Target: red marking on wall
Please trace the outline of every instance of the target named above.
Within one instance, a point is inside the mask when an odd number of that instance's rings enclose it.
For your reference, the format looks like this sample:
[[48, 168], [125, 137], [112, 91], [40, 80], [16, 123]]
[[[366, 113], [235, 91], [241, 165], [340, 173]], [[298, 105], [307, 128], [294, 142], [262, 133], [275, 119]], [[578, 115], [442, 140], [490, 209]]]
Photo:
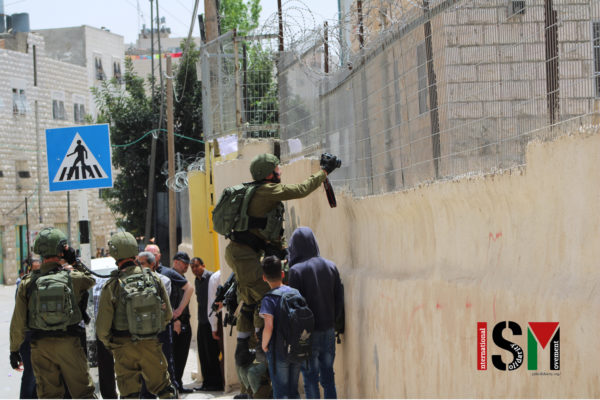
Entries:
[[498, 232], [494, 235], [491, 231], [489, 234], [489, 239], [495, 242], [497, 240], [502, 237], [502, 232]]
[[471, 302], [468, 300], [467, 301], [465, 307], [467, 308], [471, 308], [472, 306]]
[[436, 303], [436, 309], [441, 309], [442, 307], [443, 306], [439, 303]]

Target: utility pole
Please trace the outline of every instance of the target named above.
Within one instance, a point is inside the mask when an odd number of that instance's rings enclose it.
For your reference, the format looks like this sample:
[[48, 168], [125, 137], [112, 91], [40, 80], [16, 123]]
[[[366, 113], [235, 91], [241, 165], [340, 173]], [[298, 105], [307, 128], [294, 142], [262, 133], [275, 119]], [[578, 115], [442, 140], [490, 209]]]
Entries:
[[218, 11], [216, 7], [216, 0], [204, 0], [204, 6], [205, 16], [206, 42], [209, 42], [215, 39], [219, 36], [218, 31], [218, 24], [217, 15]]
[[[148, 244], [151, 234], [151, 226], [153, 214], [154, 192], [154, 186], [155, 172], [157, 139], [152, 134], [151, 145], [150, 164], [148, 180], [148, 184], [146, 214], [144, 234], [144, 242]], [[154, 105], [155, 89], [154, 66], [154, 31], [153, 0], [150, 0], [151, 12], [151, 60], [152, 82], [152, 105]], [[158, 127], [160, 133], [161, 126]]]
[[284, 50], [284, 45], [283, 26], [282, 5], [281, 0], [278, 0], [278, 18], [279, 38], [279, 52], [283, 52]]
[[[167, 104], [167, 123], [168, 145], [168, 165], [169, 179], [173, 179], [175, 174], [174, 159], [175, 155], [174, 134], [173, 111], [173, 83], [172, 60], [170, 55], [166, 56], [167, 80], [166, 84]], [[176, 233], [176, 196], [174, 190], [170, 189], [169, 192], [169, 254], [171, 259], [174, 256], [177, 250]]]

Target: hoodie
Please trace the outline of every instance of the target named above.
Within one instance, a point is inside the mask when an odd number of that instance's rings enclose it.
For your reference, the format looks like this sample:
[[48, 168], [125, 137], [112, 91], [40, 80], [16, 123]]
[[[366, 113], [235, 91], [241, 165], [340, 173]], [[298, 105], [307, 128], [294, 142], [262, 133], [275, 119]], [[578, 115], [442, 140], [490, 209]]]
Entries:
[[320, 256], [317, 242], [311, 229], [307, 227], [299, 227], [292, 234], [288, 247], [290, 264], [289, 279], [289, 286], [296, 288], [306, 300], [309, 307], [314, 315], [316, 332], [334, 328], [336, 319], [342, 312], [344, 299], [340, 276], [334, 263]]

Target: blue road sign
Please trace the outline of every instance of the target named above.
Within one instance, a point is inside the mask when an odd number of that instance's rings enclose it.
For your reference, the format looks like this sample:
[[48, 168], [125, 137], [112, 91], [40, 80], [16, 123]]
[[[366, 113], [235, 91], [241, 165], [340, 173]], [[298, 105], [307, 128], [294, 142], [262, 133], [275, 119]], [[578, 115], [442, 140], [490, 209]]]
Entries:
[[108, 124], [94, 125], [50, 129], [46, 129], [46, 142], [48, 166], [49, 192], [97, 188], [109, 188], [113, 186], [110, 138]]

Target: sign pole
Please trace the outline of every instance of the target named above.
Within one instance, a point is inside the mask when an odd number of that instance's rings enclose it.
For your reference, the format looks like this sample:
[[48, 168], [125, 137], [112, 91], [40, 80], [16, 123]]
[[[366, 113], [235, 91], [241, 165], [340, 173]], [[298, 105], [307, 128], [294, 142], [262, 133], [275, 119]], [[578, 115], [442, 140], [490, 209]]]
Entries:
[[91, 256], [89, 232], [88, 204], [87, 201], [87, 192], [84, 190], [78, 190], [78, 203], [79, 221], [80, 243], [80, 259], [86, 266], [91, 267]]

